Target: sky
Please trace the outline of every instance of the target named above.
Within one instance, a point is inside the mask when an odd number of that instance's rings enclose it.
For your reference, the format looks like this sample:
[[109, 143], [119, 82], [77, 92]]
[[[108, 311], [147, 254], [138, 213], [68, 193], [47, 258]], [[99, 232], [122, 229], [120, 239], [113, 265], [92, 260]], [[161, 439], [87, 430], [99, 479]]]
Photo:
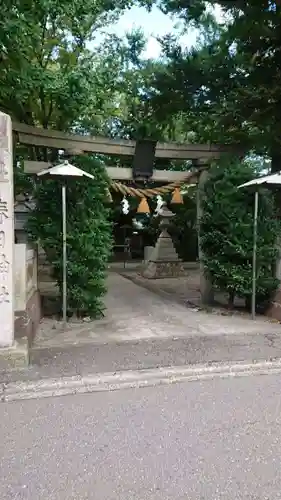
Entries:
[[[169, 33], [175, 32], [174, 25], [175, 27], [176, 22], [166, 15], [161, 12], [157, 7], [153, 7], [151, 12], [147, 12], [145, 8], [137, 7], [133, 7], [133, 8], [125, 12], [116, 24], [110, 27], [108, 31], [115, 33], [120, 36], [124, 35], [126, 31], [130, 31], [135, 28], [141, 28], [145, 34], [148, 41], [146, 50], [144, 54], [145, 57], [156, 58], [160, 55], [160, 46], [155, 37], [163, 36]], [[190, 45], [196, 42], [196, 35], [194, 32], [193, 35], [182, 37], [182, 43]], [[185, 39], [189, 37], [189, 41]]]
[[[127, 32], [137, 28], [141, 28], [145, 34], [148, 41], [144, 57], [153, 58], [159, 57], [161, 50], [160, 46], [156, 39], [157, 35], [161, 37], [170, 33], [180, 33], [182, 25], [180, 26], [177, 21], [164, 14], [156, 7], [152, 8], [151, 12], [147, 12], [145, 8], [139, 7], [133, 7], [125, 12], [120, 18], [118, 22], [112, 25], [105, 30], [108, 33], [113, 33], [121, 37]], [[190, 30], [179, 38], [183, 47], [190, 47], [195, 44], [198, 33], [194, 30]], [[220, 12], [216, 10], [217, 17], [220, 18]], [[96, 41], [100, 42], [102, 38], [98, 37]]]

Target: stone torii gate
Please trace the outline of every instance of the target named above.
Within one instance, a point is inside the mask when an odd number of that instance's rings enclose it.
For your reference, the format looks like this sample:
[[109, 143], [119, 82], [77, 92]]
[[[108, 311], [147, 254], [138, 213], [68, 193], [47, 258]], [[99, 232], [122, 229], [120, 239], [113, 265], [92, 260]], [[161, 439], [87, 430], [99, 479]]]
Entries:
[[[73, 154], [81, 154], [88, 152], [126, 156], [133, 156], [136, 145], [135, 141], [125, 140], [115, 140], [108, 138], [83, 136], [67, 134], [57, 131], [31, 127], [27, 125], [18, 123], [12, 123], [10, 116], [0, 112], [0, 260], [0, 353], [14, 348], [14, 204], [13, 181], [13, 132], [17, 137], [18, 142], [27, 145], [67, 151]], [[211, 145], [197, 145], [193, 144], [183, 145], [161, 143], [157, 144], [155, 156], [159, 158], [175, 159], [196, 161], [200, 166], [205, 165], [210, 159], [219, 158], [222, 154], [230, 152], [230, 148]], [[158, 181], [171, 182], [183, 180], [187, 172], [157, 171], [153, 173], [152, 180]], [[132, 178], [131, 168], [123, 168], [107, 167], [108, 174], [111, 179], [127, 180]], [[50, 165], [43, 162], [36, 162], [26, 161], [24, 166], [26, 173], [34, 174]], [[209, 286], [202, 272], [201, 289], [202, 300], [205, 301], [209, 292]], [[203, 171], [199, 178], [199, 192], [206, 177]], [[198, 214], [200, 215], [200, 204], [198, 200]]]

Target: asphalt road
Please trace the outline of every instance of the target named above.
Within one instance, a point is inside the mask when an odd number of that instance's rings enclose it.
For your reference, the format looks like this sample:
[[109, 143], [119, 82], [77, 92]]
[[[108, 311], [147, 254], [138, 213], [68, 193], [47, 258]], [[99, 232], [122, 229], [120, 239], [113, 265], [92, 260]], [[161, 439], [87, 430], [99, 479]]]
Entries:
[[281, 376], [267, 375], [187, 383], [121, 391], [9, 403], [1, 404], [0, 433], [0, 467], [1, 471], [0, 492], [1, 500], [168, 500], [252, 500], [281, 499]]

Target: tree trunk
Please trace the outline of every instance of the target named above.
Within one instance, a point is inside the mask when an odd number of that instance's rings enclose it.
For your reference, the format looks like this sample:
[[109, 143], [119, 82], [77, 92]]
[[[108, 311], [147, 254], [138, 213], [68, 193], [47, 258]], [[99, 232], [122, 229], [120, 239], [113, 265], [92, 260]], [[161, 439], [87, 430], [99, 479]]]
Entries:
[[[271, 173], [279, 172], [281, 169], [281, 145], [276, 145], [272, 147], [271, 158]], [[279, 234], [277, 237], [277, 245], [279, 249], [279, 255], [277, 259], [275, 269], [275, 275], [280, 281], [281, 277], [281, 238]], [[281, 190], [279, 187], [275, 193], [275, 200], [277, 213], [277, 217], [281, 219]]]
[[[272, 148], [271, 157], [271, 173], [275, 173], [281, 171], [281, 146], [278, 145], [274, 148]], [[277, 213], [277, 217], [281, 219], [281, 191], [279, 186], [275, 191], [275, 200]]]
[[251, 310], [251, 306], [252, 300], [251, 296], [247, 296], [245, 299], [245, 307], [247, 312], [250, 312]]
[[228, 307], [229, 309], [233, 309], [234, 307], [235, 292], [234, 291], [230, 291], [228, 297]]
[[[275, 275], [279, 282], [279, 286], [271, 302], [271, 307], [268, 308], [267, 314], [271, 317], [276, 319], [280, 321], [280, 308], [281, 304], [280, 297], [281, 268], [281, 238], [278, 234], [276, 242], [278, 250], [278, 256], [275, 263]], [[270, 154], [271, 158], [271, 173], [279, 172], [281, 169], [281, 144], [273, 144], [271, 150]], [[275, 191], [275, 198], [276, 214], [279, 219], [281, 216], [281, 192], [280, 188]]]

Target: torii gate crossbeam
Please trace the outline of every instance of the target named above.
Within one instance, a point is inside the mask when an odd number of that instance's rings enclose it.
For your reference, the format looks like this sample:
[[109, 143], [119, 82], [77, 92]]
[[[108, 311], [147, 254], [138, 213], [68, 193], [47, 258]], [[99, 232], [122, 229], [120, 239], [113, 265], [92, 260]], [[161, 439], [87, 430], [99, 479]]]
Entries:
[[[18, 138], [20, 143], [29, 145], [83, 152], [91, 152], [103, 154], [125, 156], [134, 156], [136, 141], [120, 139], [114, 139], [96, 136], [92, 137], [69, 134], [54, 130], [48, 130], [29, 126], [21, 123], [13, 122], [13, 131], [18, 134]], [[222, 155], [234, 150], [229, 146], [217, 146], [209, 144], [195, 144], [157, 143], [155, 154], [156, 158], [162, 158], [184, 160], [206, 159], [206, 161], [213, 158], [218, 158]]]

